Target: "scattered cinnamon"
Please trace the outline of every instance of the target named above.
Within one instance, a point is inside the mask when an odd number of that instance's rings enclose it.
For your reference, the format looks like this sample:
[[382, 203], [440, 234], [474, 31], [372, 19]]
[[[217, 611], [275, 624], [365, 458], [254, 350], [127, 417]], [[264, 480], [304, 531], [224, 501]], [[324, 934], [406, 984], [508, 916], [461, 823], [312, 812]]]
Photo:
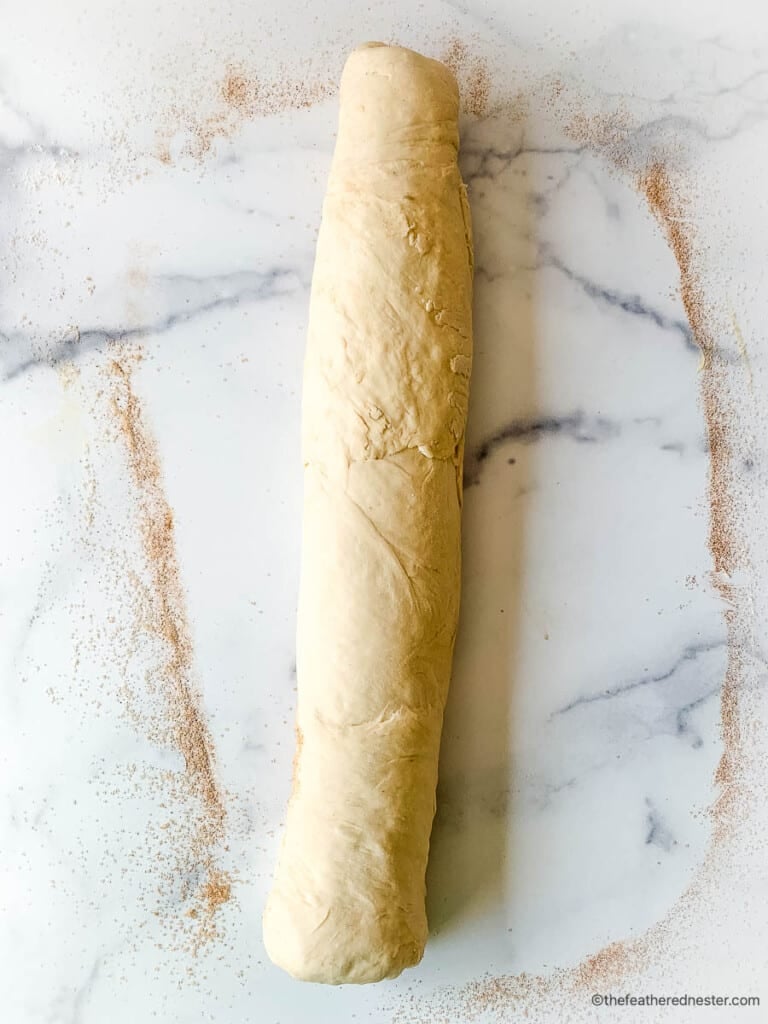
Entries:
[[225, 873], [221, 872], [215, 872], [209, 878], [202, 891], [202, 896], [209, 913], [213, 913], [221, 906], [230, 900], [231, 896], [231, 881]]
[[140, 635], [161, 641], [164, 651], [152, 681], [165, 709], [154, 725], [144, 722], [131, 701], [131, 718], [158, 742], [170, 745], [181, 753], [184, 763], [184, 792], [178, 794], [182, 802], [193, 801], [199, 809], [188, 816], [176, 836], [186, 844], [186, 849], [177, 851], [185, 878], [200, 878], [199, 886], [185, 889], [185, 898], [194, 905], [187, 915], [198, 922], [198, 929], [190, 942], [195, 953], [217, 933], [213, 915], [231, 896], [231, 884], [227, 876], [216, 867], [215, 854], [224, 837], [225, 809], [214, 766], [214, 748], [193, 676], [193, 649], [175, 542], [174, 517], [164, 490], [158, 450], [133, 385], [133, 370], [141, 355], [122, 351], [108, 365], [109, 396], [113, 415], [131, 474], [148, 585], [144, 586], [139, 575], [133, 574]]
[[707, 305], [701, 292], [694, 260], [695, 249], [690, 224], [690, 213], [679, 184], [674, 184], [669, 171], [661, 160], [655, 159], [638, 175], [638, 187], [647, 200], [649, 207], [663, 230], [678, 265], [680, 276], [680, 295], [695, 340], [707, 359], [712, 349], [711, 327], [708, 321]]
[[[630, 120], [626, 111], [620, 109], [606, 113], [588, 116], [584, 111], [577, 109], [568, 114], [564, 132], [575, 141], [599, 150], [614, 166], [626, 171], [628, 154], [627, 145], [630, 134]], [[565, 85], [557, 80], [551, 90], [548, 105], [552, 108], [566, 104], [560, 98]]]
[[141, 406], [132, 386], [132, 369], [129, 361], [113, 359], [109, 367], [114, 386], [112, 399], [114, 413], [119, 423], [138, 497], [143, 545], [153, 584], [154, 616], [144, 625], [166, 641], [169, 653], [162, 674], [172, 721], [173, 742], [182, 753], [191, 784], [206, 807], [212, 823], [223, 822], [224, 810], [213, 768], [213, 745], [199, 705], [199, 697], [191, 680], [192, 648], [175, 546], [173, 513], [168, 504], [162, 485], [160, 466], [155, 443], [144, 422]]
[[644, 950], [641, 943], [615, 942], [606, 946], [594, 954], [586, 958], [575, 968], [573, 979], [575, 986], [584, 990], [598, 991], [615, 986], [632, 972], [638, 970], [642, 963]]
[[200, 162], [208, 156], [217, 140], [230, 139], [243, 129], [246, 123], [260, 117], [273, 116], [287, 110], [306, 109], [334, 94], [335, 82], [329, 78], [320, 78], [308, 72], [306, 77], [297, 77], [285, 71], [268, 80], [240, 65], [231, 65], [226, 68], [225, 76], [217, 83], [213, 111], [206, 116], [201, 116], [198, 107], [171, 106], [162, 118], [155, 150], [156, 158], [166, 164], [172, 163], [171, 142], [176, 136], [180, 137], [180, 154]]
[[462, 105], [465, 110], [476, 117], [482, 117], [487, 113], [490, 94], [490, 78], [487, 63], [483, 58], [471, 52], [467, 43], [458, 38], [453, 38], [447, 45], [440, 58], [453, 72], [459, 84]]
[[[728, 643], [728, 663], [721, 693], [721, 726], [723, 750], [715, 778], [721, 792], [713, 808], [715, 842], [722, 838], [742, 792], [740, 783], [741, 703], [739, 698], [742, 669], [742, 638], [746, 627], [732, 579], [737, 571], [747, 567], [746, 545], [739, 531], [734, 463], [736, 413], [731, 403], [727, 362], [714, 339], [724, 331], [725, 317], [717, 303], [705, 291], [703, 280], [704, 269], [702, 253], [696, 242], [694, 217], [688, 197], [691, 187], [681, 174], [672, 170], [673, 161], [657, 150], [649, 160], [632, 148], [629, 118], [624, 112], [591, 116], [572, 110], [565, 130], [573, 138], [604, 156], [615, 169], [631, 176], [663, 232], [678, 266], [680, 295], [693, 339], [702, 353], [700, 390], [709, 448], [709, 546], [714, 564], [713, 582], [724, 601]], [[741, 354], [751, 381], [751, 366]]]
[[702, 353], [702, 398], [709, 439], [710, 463], [710, 545], [717, 574], [731, 575], [742, 562], [742, 553], [738, 551], [733, 526], [731, 413], [724, 405], [724, 367], [716, 356], [713, 338], [713, 310], [702, 289], [689, 209], [680, 184], [675, 184], [670, 173], [661, 161], [657, 160], [639, 174], [638, 185], [666, 236], [679, 268], [681, 298], [694, 339]]
[[227, 105], [245, 111], [253, 101], [258, 88], [257, 83], [249, 80], [245, 75], [234, 70], [230, 70], [221, 86], [222, 97]]
[[737, 531], [733, 450], [734, 411], [728, 406], [727, 367], [714, 342], [716, 327], [715, 310], [703, 291], [699, 258], [694, 241], [692, 223], [683, 191], [660, 161], [656, 161], [639, 177], [639, 185], [652, 211], [665, 233], [679, 268], [681, 297], [694, 338], [702, 352], [701, 392], [709, 443], [709, 503], [710, 507], [709, 544], [714, 564], [713, 582], [725, 602], [725, 617], [728, 634], [728, 664], [721, 694], [721, 723], [723, 750], [715, 778], [721, 793], [714, 806], [715, 839], [721, 839], [731, 820], [740, 792], [741, 765], [740, 686], [743, 673], [741, 646], [742, 625], [739, 614], [739, 597], [731, 582], [734, 573], [747, 565], [744, 544]]

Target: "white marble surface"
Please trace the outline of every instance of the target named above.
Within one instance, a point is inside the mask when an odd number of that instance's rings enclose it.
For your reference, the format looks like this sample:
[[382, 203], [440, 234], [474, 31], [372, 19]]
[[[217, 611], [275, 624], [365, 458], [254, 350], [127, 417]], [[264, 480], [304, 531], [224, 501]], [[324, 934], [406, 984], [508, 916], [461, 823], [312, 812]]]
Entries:
[[[566, 3], [396, 3], [358, 10], [348, 4], [250, 3], [13, 3], [5, 4], [0, 52], [0, 564], [0, 1018], [8, 1024], [380, 1022], [558, 1020], [762, 1020], [768, 1011], [768, 883], [760, 852], [764, 766], [762, 625], [768, 580], [760, 526], [765, 507], [765, 239], [768, 235], [768, 16], [756, 4]], [[477, 234], [476, 357], [467, 458], [463, 616], [444, 736], [438, 813], [428, 878], [432, 936], [423, 964], [386, 985], [333, 990], [294, 983], [265, 960], [259, 927], [290, 780], [301, 473], [299, 442], [300, 373], [314, 243], [336, 120], [335, 81], [348, 48], [368, 38], [395, 40], [438, 56], [458, 37], [490, 73], [490, 111], [464, 117], [462, 160]], [[728, 657], [724, 600], [708, 546], [708, 442], [699, 389], [699, 360], [678, 291], [678, 265], [633, 181], [567, 128], [575, 115], [620, 112], [632, 122], [637, 153], [671, 152], [687, 188], [710, 300], [741, 327], [717, 337], [735, 403], [728, 422], [738, 490], [735, 516], [751, 554], [736, 583], [744, 636], [741, 684], [750, 692], [746, 787], [732, 803], [729, 838], [715, 845], [709, 807], [724, 795], [713, 776], [722, 752], [720, 698]], [[216, 934], [195, 954], [194, 873], [188, 847], [196, 795], [176, 791], [184, 760], [173, 743], [163, 743], [157, 678], [168, 654], [148, 626], [135, 581], [147, 577], [135, 483], [116, 423], [108, 364], [142, 351], [132, 377], [143, 426], [157, 443], [192, 644], [192, 674], [211, 733], [226, 812], [225, 835], [208, 849], [232, 880], [232, 897], [215, 913]], [[655, 1011], [590, 1007], [590, 991], [760, 995], [764, 1008]], [[608, 944], [648, 934], [658, 936], [635, 979], [585, 981], [563, 1000], [562, 977]], [[540, 975], [539, 991], [492, 1001], [473, 998], [473, 979]], [[233, 68], [272, 100], [245, 114], [225, 104], [220, 87]], [[308, 109], [279, 109], [268, 82], [314, 82]], [[677, 914], [688, 887], [685, 941], [657, 927]]]

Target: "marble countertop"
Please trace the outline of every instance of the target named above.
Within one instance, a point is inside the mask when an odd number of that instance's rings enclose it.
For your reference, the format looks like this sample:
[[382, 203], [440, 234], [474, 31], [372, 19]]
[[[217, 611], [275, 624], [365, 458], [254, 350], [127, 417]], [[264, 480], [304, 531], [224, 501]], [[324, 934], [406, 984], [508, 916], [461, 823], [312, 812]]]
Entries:
[[[298, 2], [16, 3], [6, 5], [0, 51], [0, 474], [0, 994], [3, 1024], [197, 1024], [298, 1024], [547, 1021], [762, 1021], [768, 1011], [768, 864], [764, 855], [766, 761], [766, 297], [768, 134], [768, 17], [756, 3], [608, 3], [396, 2], [358, 9], [337, 1], [308, 8]], [[337, 114], [336, 82], [347, 50], [367, 38], [399, 42], [453, 63], [463, 88], [462, 166], [476, 231], [476, 355], [467, 446], [462, 620], [446, 722], [428, 883], [431, 938], [422, 965], [383, 985], [331, 989], [294, 982], [267, 962], [259, 928], [291, 778], [301, 477], [299, 442], [300, 375], [314, 247]], [[760, 1008], [594, 1006], [592, 995], [762, 997]]]

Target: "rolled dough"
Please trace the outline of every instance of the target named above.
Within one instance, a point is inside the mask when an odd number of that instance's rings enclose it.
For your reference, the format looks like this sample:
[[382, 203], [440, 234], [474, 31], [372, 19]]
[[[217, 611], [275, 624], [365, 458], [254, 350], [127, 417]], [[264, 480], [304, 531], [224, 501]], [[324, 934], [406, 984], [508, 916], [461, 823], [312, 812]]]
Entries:
[[326, 983], [370, 982], [394, 976], [420, 960], [426, 943], [425, 875], [435, 802], [439, 746], [459, 609], [462, 460], [471, 363], [472, 248], [468, 204], [458, 168], [458, 89], [446, 66], [403, 48], [368, 43], [351, 54], [342, 75], [338, 137], [322, 217], [313, 279], [303, 389], [303, 446], [305, 473], [302, 569], [298, 617], [298, 712], [294, 786], [274, 881], [264, 915], [264, 938], [270, 958], [297, 978]]

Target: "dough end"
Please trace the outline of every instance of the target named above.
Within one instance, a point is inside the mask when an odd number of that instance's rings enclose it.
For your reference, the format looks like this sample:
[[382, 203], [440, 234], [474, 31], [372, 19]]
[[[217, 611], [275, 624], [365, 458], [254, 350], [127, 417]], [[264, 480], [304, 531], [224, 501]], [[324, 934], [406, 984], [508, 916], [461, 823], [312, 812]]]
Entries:
[[333, 926], [330, 912], [319, 926], [308, 928], [306, 918], [298, 906], [289, 907], [273, 893], [268, 902], [263, 918], [263, 939], [270, 960], [297, 980], [332, 985], [373, 983], [397, 977], [407, 968], [417, 965], [422, 959], [425, 943], [412, 939], [395, 946], [382, 935], [377, 942], [371, 934], [379, 922], [347, 922], [344, 927]]

